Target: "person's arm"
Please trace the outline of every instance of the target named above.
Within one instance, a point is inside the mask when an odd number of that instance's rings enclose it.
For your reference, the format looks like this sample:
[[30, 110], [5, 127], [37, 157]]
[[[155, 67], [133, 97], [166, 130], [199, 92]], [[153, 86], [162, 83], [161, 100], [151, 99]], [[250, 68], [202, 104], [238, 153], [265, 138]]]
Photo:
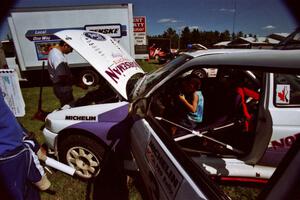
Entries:
[[186, 100], [184, 95], [179, 95], [179, 98], [180, 100], [186, 107], [190, 112], [196, 112], [199, 98], [197, 94], [196, 93], [195, 91], [193, 95], [193, 101], [191, 105], [187, 100]]
[[257, 92], [253, 90], [249, 89], [245, 87], [243, 87], [244, 93], [246, 96], [251, 97], [256, 100], [259, 100], [260, 96], [261, 95]]

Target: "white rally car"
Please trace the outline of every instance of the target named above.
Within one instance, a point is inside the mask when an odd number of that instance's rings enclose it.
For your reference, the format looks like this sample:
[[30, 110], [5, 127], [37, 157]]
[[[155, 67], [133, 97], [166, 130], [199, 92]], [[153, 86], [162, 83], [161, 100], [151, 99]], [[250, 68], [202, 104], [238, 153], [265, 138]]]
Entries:
[[[150, 197], [160, 199], [201, 198], [205, 198], [203, 192], [203, 169], [210, 175], [225, 180], [256, 181], [266, 181], [272, 174], [281, 159], [300, 133], [300, 50], [231, 50], [227, 49], [199, 51], [184, 54], [155, 71], [145, 74], [135, 61], [115, 42], [111, 38], [98, 33], [79, 30], [66, 30], [55, 34], [64, 40], [88, 61], [109, 83], [114, 90], [119, 93], [119, 102], [96, 104], [55, 111], [47, 116], [45, 128], [43, 132], [49, 147], [55, 150], [60, 160], [76, 168], [77, 175], [83, 178], [88, 178], [99, 172], [101, 159], [107, 147], [114, 141], [124, 144], [129, 146], [135, 162], [141, 176], [147, 185], [147, 193]], [[176, 115], [174, 103], [178, 94], [179, 83], [185, 75], [195, 73], [199, 70], [210, 67], [218, 68], [216, 77], [202, 78], [202, 91], [204, 98], [204, 111], [203, 122], [192, 131], [173, 122], [172, 117]], [[238, 83], [254, 91], [259, 94], [259, 100], [244, 96], [244, 105], [235, 93], [235, 88]], [[251, 114], [251, 128], [245, 130], [246, 119], [242, 113], [245, 106]], [[186, 131], [184, 135], [171, 135], [172, 126]]]

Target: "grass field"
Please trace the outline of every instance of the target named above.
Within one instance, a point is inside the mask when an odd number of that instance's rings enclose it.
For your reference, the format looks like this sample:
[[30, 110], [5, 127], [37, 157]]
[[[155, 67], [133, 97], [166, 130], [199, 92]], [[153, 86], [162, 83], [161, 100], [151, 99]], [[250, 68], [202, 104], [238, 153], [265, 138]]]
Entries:
[[[55, 195], [51, 195], [46, 193], [41, 192], [42, 200], [82, 200], [86, 199], [86, 190], [88, 184], [57, 171], [52, 170], [52, 174], [47, 173], [52, 184], [51, 189], [57, 193]], [[38, 107], [39, 91], [39, 87], [32, 87], [30, 88], [22, 88], [23, 95], [26, 105], [26, 115], [18, 120], [30, 131], [34, 132], [39, 142], [43, 143], [44, 139], [42, 135], [41, 127], [45, 124], [41, 121], [31, 119], [37, 111]], [[259, 189], [255, 188], [250, 188], [238, 186], [220, 186], [224, 191], [234, 199], [255, 199], [258, 193]], [[43, 98], [42, 109], [49, 112], [60, 107], [58, 101], [55, 97], [52, 91], [52, 87], [45, 87], [44, 86], [42, 100]], [[150, 71], [159, 66], [154, 63], [140, 62], [143, 67], [145, 71]], [[140, 195], [136, 192], [135, 187], [130, 186], [130, 199], [135, 200], [141, 199]], [[73, 87], [75, 99], [83, 95], [87, 92], [77, 87]]]

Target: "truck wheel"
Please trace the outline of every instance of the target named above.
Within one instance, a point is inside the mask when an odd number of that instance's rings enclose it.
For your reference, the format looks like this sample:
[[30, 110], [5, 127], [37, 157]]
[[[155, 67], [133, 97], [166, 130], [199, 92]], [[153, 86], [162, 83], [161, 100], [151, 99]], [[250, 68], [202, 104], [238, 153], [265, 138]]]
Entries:
[[77, 177], [83, 180], [87, 180], [99, 174], [101, 167], [100, 165], [105, 151], [104, 145], [94, 140], [89, 137], [81, 135], [70, 135], [62, 140], [59, 146], [60, 147], [58, 152], [60, 161], [76, 169], [75, 174]]
[[98, 73], [92, 70], [84, 70], [84, 71], [80, 73], [80, 81], [83, 85], [90, 86], [94, 86], [98, 84], [99, 80]]

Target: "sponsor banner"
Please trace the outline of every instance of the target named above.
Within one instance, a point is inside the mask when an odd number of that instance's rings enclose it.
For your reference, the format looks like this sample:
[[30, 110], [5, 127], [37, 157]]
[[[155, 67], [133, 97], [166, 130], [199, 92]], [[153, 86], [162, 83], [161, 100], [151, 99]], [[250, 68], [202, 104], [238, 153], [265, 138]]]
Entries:
[[144, 16], [137, 16], [133, 18], [134, 22], [134, 33], [135, 45], [147, 45], [146, 28], [146, 17]]
[[11, 69], [0, 69], [0, 87], [4, 96], [4, 99], [7, 104], [13, 113], [16, 117], [21, 117], [25, 115], [25, 102], [24, 102], [19, 83], [18, 76], [16, 71]]
[[147, 33], [134, 33], [135, 45], [147, 45], [146, 34]]
[[144, 16], [136, 16], [133, 18], [134, 26], [134, 30], [135, 34], [137, 32], [142, 32], [146, 33], [146, 17]]
[[68, 30], [64, 31], [61, 31], [55, 34], [65, 41], [94, 67], [113, 87], [119, 93], [127, 100], [126, 86], [129, 79], [134, 75], [138, 73], [144, 73], [142, 69], [128, 53], [115, 41], [110, 37], [104, 34], [93, 32], [81, 30]]

